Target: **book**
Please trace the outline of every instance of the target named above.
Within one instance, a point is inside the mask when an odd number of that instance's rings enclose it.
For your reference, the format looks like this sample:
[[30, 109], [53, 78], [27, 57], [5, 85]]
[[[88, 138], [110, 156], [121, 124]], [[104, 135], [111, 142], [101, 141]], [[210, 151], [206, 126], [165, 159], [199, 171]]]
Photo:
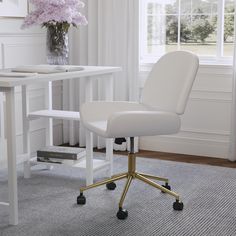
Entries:
[[23, 65], [25, 66], [21, 66], [11, 69], [12, 72], [32, 73], [47, 74], [56, 73], [69, 72], [76, 71], [80, 71], [84, 69], [83, 67], [77, 66], [56, 65], [55, 65]]
[[62, 158], [61, 160], [55, 159], [51, 159], [47, 157], [37, 157], [37, 161], [40, 162], [52, 163], [57, 164], [62, 164]]
[[58, 162], [58, 160], [71, 160], [75, 161], [85, 156], [86, 156], [86, 152], [84, 148], [65, 147], [59, 146], [47, 146], [37, 151], [37, 160], [41, 161], [45, 160], [56, 162]]
[[64, 164], [68, 165], [73, 166], [77, 164], [81, 161], [81, 159], [77, 160], [63, 159], [52, 158], [44, 157], [37, 157], [37, 161], [40, 162], [56, 164]]

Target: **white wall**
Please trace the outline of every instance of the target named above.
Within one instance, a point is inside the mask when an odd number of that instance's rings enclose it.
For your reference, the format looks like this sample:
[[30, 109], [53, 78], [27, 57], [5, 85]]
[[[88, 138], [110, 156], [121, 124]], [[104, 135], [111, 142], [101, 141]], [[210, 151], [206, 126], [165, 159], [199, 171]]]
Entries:
[[[231, 103], [232, 79], [232, 66], [214, 65], [209, 66], [201, 65], [195, 82], [190, 97], [185, 113], [182, 117], [182, 125], [180, 133], [173, 135], [158, 137], [144, 137], [140, 139], [140, 149], [158, 151], [198, 155], [223, 158], [227, 158], [228, 148], [229, 144]], [[142, 75], [143, 78], [148, 74], [144, 72]]]
[[[23, 20], [15, 19], [0, 19], [0, 68], [11, 68], [19, 65], [28, 64], [34, 64], [45, 63], [45, 32], [40, 28], [34, 28], [27, 30], [21, 30], [20, 27]], [[32, 151], [35, 151], [42, 146], [45, 145], [45, 121], [42, 119], [31, 122], [31, 147]], [[43, 108], [44, 106], [44, 90], [45, 85], [29, 86], [30, 106], [31, 111]], [[17, 118], [16, 116], [17, 148], [17, 152], [18, 154], [22, 153], [22, 130], [21, 107], [21, 88], [17, 86], [16, 93], [16, 110]], [[57, 82], [53, 84], [53, 94], [54, 108], [60, 109], [62, 104], [61, 101], [61, 82]], [[62, 144], [62, 121], [54, 121], [54, 144]], [[4, 132], [3, 111], [1, 114], [1, 140], [2, 148], [5, 146], [4, 138], [2, 137]], [[0, 153], [0, 166], [6, 163], [5, 152], [1, 148]], [[4, 102], [5, 98], [1, 95], [0, 98]]]

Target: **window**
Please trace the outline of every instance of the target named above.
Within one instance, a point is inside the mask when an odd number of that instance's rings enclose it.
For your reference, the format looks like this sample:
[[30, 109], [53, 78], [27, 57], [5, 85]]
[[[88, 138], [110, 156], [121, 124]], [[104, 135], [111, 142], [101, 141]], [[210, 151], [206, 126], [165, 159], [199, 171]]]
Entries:
[[153, 63], [163, 54], [175, 50], [187, 50], [198, 54], [201, 59], [209, 61], [225, 61], [232, 58], [233, 52], [234, 30], [234, 0], [140, 0], [140, 63]]

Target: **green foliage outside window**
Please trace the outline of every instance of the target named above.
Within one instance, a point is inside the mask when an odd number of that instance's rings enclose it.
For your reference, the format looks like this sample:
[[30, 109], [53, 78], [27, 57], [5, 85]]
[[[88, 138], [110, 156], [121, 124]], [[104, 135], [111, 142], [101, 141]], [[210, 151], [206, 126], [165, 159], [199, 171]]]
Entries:
[[[187, 14], [187, 19], [181, 16], [180, 27], [180, 41], [184, 43], [195, 43], [199, 42], [204, 44], [211, 36], [216, 30], [217, 26], [217, 17], [215, 12], [206, 14], [206, 7], [203, 6], [194, 8], [193, 14]], [[167, 5], [166, 10], [166, 44], [177, 43], [178, 39], [178, 18], [176, 14], [172, 13], [176, 11], [176, 5]], [[224, 42], [232, 41], [234, 34], [234, 6], [230, 5], [225, 9], [224, 35]], [[154, 21], [150, 21], [148, 25], [148, 41], [151, 42], [153, 38], [153, 30], [158, 27], [154, 25]], [[155, 11], [155, 6], [154, 8], [151, 3], [148, 7], [148, 12], [153, 14]], [[188, 19], [191, 18], [191, 20]]]

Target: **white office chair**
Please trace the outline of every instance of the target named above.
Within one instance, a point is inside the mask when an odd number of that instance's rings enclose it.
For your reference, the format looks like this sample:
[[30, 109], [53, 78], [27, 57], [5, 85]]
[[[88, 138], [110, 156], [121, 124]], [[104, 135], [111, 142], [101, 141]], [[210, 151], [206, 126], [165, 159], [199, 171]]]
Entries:
[[[198, 71], [199, 61], [197, 56], [189, 52], [181, 51], [176, 51], [164, 55], [154, 66], [145, 84], [142, 94], [141, 103], [127, 102], [93, 102], [83, 105], [81, 112], [82, 121], [85, 127], [90, 131], [105, 138], [130, 137], [131, 145], [130, 152], [128, 156], [128, 172], [116, 175], [111, 178], [80, 189], [80, 194], [77, 198], [77, 204], [82, 205], [86, 203], [86, 199], [83, 193], [86, 190], [106, 184], [107, 189], [114, 190], [116, 186], [114, 182], [127, 177], [127, 182], [119, 203], [119, 209], [117, 213], [118, 219], [126, 219], [128, 215], [127, 210], [123, 209], [123, 203], [132, 180], [136, 178], [177, 198], [173, 205], [174, 210], [183, 210], [183, 204], [180, 200], [180, 196], [176, 193], [172, 191], [168, 183], [168, 179], [156, 176], [136, 172], [136, 157], [134, 151], [134, 137], [139, 136], [164, 135], [173, 134], [179, 131], [181, 122], [180, 117], [184, 112], [194, 80]], [[150, 180], [151, 179], [157, 180], [165, 182], [165, 185], [160, 185]]]

